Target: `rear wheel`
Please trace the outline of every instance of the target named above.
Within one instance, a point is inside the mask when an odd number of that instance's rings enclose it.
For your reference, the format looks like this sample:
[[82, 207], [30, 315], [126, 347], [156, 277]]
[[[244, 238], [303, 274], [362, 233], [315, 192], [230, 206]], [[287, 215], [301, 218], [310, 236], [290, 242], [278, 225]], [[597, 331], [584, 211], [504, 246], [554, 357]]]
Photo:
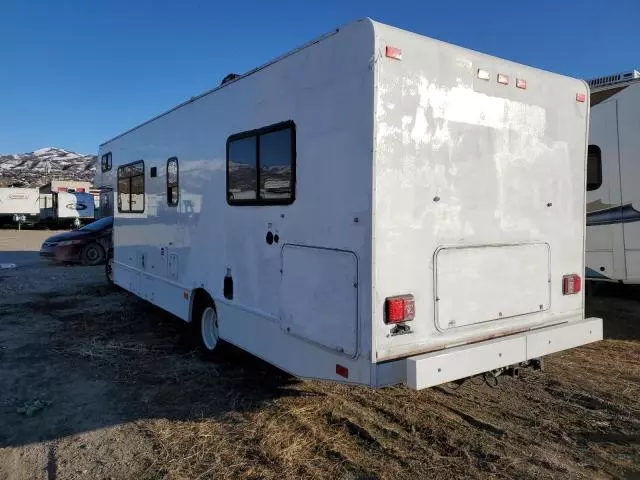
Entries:
[[194, 310], [193, 327], [193, 334], [199, 347], [206, 356], [211, 357], [220, 352], [221, 348], [221, 340], [219, 334], [219, 327], [217, 311], [213, 302], [210, 298], [200, 300], [198, 307]]
[[99, 244], [95, 243], [90, 243], [83, 248], [81, 256], [81, 260], [83, 265], [92, 266], [98, 265], [104, 262], [105, 258], [105, 253], [103, 248]]

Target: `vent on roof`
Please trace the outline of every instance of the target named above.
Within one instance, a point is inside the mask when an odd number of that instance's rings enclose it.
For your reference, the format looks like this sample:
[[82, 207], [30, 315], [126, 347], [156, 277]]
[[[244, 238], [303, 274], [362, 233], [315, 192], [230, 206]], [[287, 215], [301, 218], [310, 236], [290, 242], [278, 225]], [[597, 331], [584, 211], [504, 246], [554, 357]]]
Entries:
[[610, 85], [614, 85], [620, 83], [640, 79], [640, 72], [637, 70], [633, 70], [631, 71], [595, 78], [587, 81], [591, 89]]
[[222, 79], [221, 85], [223, 85], [235, 79], [241, 76], [235, 73], [231, 73], [229, 74]]

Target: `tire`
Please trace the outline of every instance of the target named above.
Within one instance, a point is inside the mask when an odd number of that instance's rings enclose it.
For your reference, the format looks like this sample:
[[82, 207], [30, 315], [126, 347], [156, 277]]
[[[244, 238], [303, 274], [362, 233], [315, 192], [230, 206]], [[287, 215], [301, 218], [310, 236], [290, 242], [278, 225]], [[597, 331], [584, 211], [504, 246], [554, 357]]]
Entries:
[[193, 313], [193, 332], [194, 342], [202, 352], [206, 358], [211, 359], [215, 358], [222, 348], [222, 341], [219, 336], [218, 318], [214, 303], [209, 297], [200, 301]]
[[83, 265], [88, 266], [95, 266], [104, 263], [105, 259], [105, 253], [103, 248], [97, 243], [93, 242], [85, 246], [82, 251], [81, 256], [81, 261]]
[[107, 260], [105, 264], [105, 274], [107, 281], [111, 286], [115, 285], [113, 278], [113, 258], [111, 255]]

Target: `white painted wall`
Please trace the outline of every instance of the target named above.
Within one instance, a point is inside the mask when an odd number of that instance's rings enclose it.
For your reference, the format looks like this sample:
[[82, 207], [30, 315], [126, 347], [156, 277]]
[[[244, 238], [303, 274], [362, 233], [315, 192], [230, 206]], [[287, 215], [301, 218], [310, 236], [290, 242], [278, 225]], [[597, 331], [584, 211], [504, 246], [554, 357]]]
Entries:
[[[374, 185], [374, 283], [373, 308], [374, 343], [378, 361], [503, 334], [514, 330], [551, 323], [583, 311], [583, 295], [562, 296], [562, 275], [584, 272], [583, 263], [586, 138], [588, 127], [588, 102], [576, 102], [576, 93], [589, 94], [585, 83], [451, 45], [387, 26], [376, 26], [376, 139]], [[403, 294], [416, 295], [416, 318], [411, 324], [412, 334], [392, 336], [392, 327], [383, 323], [384, 298]], [[467, 250], [468, 262], [435, 272], [434, 256], [440, 247], [475, 247], [500, 244], [529, 244], [529, 253], [517, 254], [514, 248]], [[459, 327], [444, 329], [437, 325], [437, 277], [449, 296], [439, 301], [464, 304], [466, 313], [457, 320]], [[535, 314], [524, 298], [538, 298], [546, 287], [551, 291], [547, 302], [540, 298]], [[524, 276], [525, 297], [510, 292], [509, 284]], [[402, 49], [402, 61], [385, 58], [386, 45]], [[530, 254], [538, 244], [548, 244], [549, 259]], [[489, 306], [495, 310], [493, 321], [475, 323], [486, 316]], [[498, 73], [509, 76], [508, 86], [497, 83]], [[489, 81], [477, 78], [478, 68], [489, 72]], [[516, 78], [526, 79], [526, 89], [515, 88]], [[458, 281], [460, 288], [454, 298], [450, 286]], [[474, 281], [488, 284], [480, 288], [470, 288]], [[489, 255], [502, 254], [488, 262]]]

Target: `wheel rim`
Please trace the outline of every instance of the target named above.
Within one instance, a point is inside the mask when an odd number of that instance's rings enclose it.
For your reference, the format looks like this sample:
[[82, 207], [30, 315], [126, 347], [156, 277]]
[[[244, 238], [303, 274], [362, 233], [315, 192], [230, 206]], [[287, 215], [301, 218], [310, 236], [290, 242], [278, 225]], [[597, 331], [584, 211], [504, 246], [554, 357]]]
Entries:
[[201, 335], [203, 344], [208, 351], [212, 351], [216, 348], [219, 338], [217, 316], [215, 310], [211, 307], [207, 307], [202, 314], [201, 323]]
[[87, 250], [87, 257], [89, 261], [93, 262], [97, 260], [99, 256], [97, 249], [94, 247], [92, 247]]

